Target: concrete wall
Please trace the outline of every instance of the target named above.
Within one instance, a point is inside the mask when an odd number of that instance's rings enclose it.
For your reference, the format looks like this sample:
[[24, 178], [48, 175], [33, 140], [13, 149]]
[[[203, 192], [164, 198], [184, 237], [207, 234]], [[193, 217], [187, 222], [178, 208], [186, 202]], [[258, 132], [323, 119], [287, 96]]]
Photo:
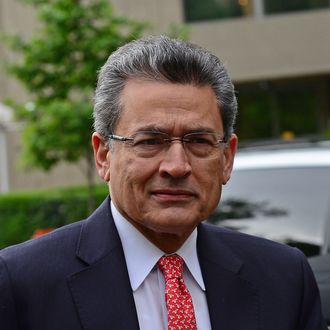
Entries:
[[9, 185], [11, 191], [22, 190], [51, 188], [60, 186], [63, 187], [74, 185], [83, 185], [87, 184], [84, 172], [86, 166], [83, 161], [77, 164], [62, 163], [55, 167], [51, 171], [47, 172], [35, 169], [23, 169], [20, 158], [21, 152], [21, 129], [17, 128], [18, 129], [12, 129], [7, 131], [7, 144], [9, 152], [8, 155], [8, 162], [11, 167], [9, 170]]
[[[47, 172], [36, 169], [27, 169], [22, 166], [21, 157], [21, 151], [22, 147], [21, 138], [21, 125], [14, 124], [9, 127], [0, 126], [0, 193], [11, 191], [18, 191], [34, 189], [46, 189], [56, 187], [66, 187], [74, 185], [83, 185], [87, 184], [85, 173], [86, 169], [86, 164], [84, 161], [74, 164], [65, 163], [63, 162], [56, 166], [51, 170]], [[102, 182], [98, 177], [95, 170], [95, 179], [98, 184]]]
[[[190, 31], [190, 40], [211, 50], [225, 61], [234, 81], [239, 83], [250, 81], [291, 78], [314, 75], [330, 75], [330, 8], [324, 10], [317, 10], [278, 15], [272, 15], [260, 17], [248, 17], [188, 24]], [[125, 0], [111, 0], [112, 4], [118, 13], [139, 19], [154, 22], [154, 33], [160, 33], [166, 31], [171, 23], [183, 23], [184, 14], [182, 0], [143, 0], [139, 1]]]
[[4, 127], [0, 124], [0, 193], [9, 191], [10, 187], [9, 182], [9, 175], [8, 177], [9, 169], [8, 159], [7, 144], [7, 133]]
[[258, 19], [249, 18], [191, 24], [191, 39], [195, 42], [209, 48], [225, 61], [232, 77], [237, 82], [242, 82], [258, 80], [264, 80], [315, 75], [330, 75], [330, 10], [321, 10], [296, 13], [292, 14], [268, 16]]
[[137, 1], [131, 0], [110, 0], [116, 12], [122, 15], [134, 18], [134, 19], [147, 21], [152, 23], [151, 33], [163, 33], [167, 31], [170, 24], [175, 23], [182, 23], [184, 17], [183, 8], [183, 4], [181, 0], [141, 0]]
[[[226, 62], [234, 81], [241, 82], [304, 76], [330, 74], [330, 9], [260, 17], [248, 17], [190, 24], [190, 40], [210, 49]], [[129, 0], [111, 0], [116, 13], [137, 19], [152, 22], [152, 27], [147, 32], [153, 34], [167, 32], [171, 23], [183, 23], [183, 5], [181, 0], [141, 0], [137, 1]], [[28, 6], [24, 6], [16, 0], [0, 0], [0, 29], [5, 32], [19, 33], [24, 36], [28, 36], [37, 25], [33, 10]], [[4, 80], [4, 73], [0, 73], [0, 98], [6, 96], [16, 96], [21, 98], [24, 94], [15, 81], [8, 79]], [[11, 55], [0, 46], [0, 56], [11, 57]]]
[[[18, 34], [25, 38], [29, 37], [37, 24], [35, 13], [31, 6], [23, 5], [20, 1], [14, 0], [0, 0], [0, 32], [3, 33], [14, 34], [12, 35]], [[13, 98], [19, 101], [23, 101], [28, 98], [27, 94], [20, 84], [14, 79], [5, 74], [5, 70], [3, 65], [0, 65], [0, 101], [7, 97]], [[3, 64], [3, 61], [14, 61], [19, 60], [18, 56], [10, 51], [0, 43], [0, 63]]]

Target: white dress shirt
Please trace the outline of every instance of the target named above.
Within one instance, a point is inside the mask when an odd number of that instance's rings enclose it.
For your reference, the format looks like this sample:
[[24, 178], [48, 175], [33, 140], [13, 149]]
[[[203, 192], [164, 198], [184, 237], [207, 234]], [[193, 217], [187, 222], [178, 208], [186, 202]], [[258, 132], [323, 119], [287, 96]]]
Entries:
[[[121, 215], [111, 201], [111, 209], [115, 224], [119, 234], [122, 244], [126, 261], [130, 282], [133, 292], [138, 318], [139, 325], [141, 330], [167, 330], [167, 312], [165, 300], [165, 281], [164, 276], [155, 263], [165, 254], [148, 240], [129, 222]], [[183, 274], [184, 280], [192, 297], [196, 320], [198, 329], [207, 330], [211, 330], [210, 320], [205, 291], [205, 287], [197, 255], [196, 240], [197, 242], [197, 230], [196, 228], [183, 245], [176, 253], [184, 259], [185, 263]]]

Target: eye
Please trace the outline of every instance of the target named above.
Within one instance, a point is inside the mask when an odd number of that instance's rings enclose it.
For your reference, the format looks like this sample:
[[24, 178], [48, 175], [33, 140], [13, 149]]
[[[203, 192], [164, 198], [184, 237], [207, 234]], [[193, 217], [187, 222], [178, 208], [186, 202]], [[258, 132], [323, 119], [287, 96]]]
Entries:
[[213, 145], [215, 141], [214, 140], [213, 136], [203, 135], [193, 135], [189, 136], [184, 139], [185, 141], [186, 142], [194, 144], [207, 145]]
[[138, 133], [134, 138], [134, 146], [152, 146], [164, 144], [164, 137], [160, 135], [156, 134], [148, 133]]

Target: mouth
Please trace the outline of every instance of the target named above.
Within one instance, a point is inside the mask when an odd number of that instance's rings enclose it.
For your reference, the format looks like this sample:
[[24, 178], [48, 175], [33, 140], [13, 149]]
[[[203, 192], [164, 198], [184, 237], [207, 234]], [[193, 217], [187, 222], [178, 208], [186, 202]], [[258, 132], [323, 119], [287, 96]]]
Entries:
[[163, 202], [186, 202], [190, 201], [196, 197], [196, 194], [189, 190], [181, 189], [158, 189], [153, 191], [152, 191], [151, 195], [158, 201]]

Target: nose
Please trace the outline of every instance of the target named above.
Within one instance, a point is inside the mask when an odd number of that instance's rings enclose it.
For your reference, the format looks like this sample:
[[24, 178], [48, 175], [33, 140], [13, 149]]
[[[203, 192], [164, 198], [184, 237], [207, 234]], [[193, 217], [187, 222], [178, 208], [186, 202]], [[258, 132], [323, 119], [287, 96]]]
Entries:
[[162, 160], [159, 166], [159, 172], [161, 176], [170, 176], [174, 178], [181, 178], [189, 176], [192, 170], [192, 168], [182, 143], [178, 140], [172, 140], [172, 142], [167, 150], [166, 150]]

